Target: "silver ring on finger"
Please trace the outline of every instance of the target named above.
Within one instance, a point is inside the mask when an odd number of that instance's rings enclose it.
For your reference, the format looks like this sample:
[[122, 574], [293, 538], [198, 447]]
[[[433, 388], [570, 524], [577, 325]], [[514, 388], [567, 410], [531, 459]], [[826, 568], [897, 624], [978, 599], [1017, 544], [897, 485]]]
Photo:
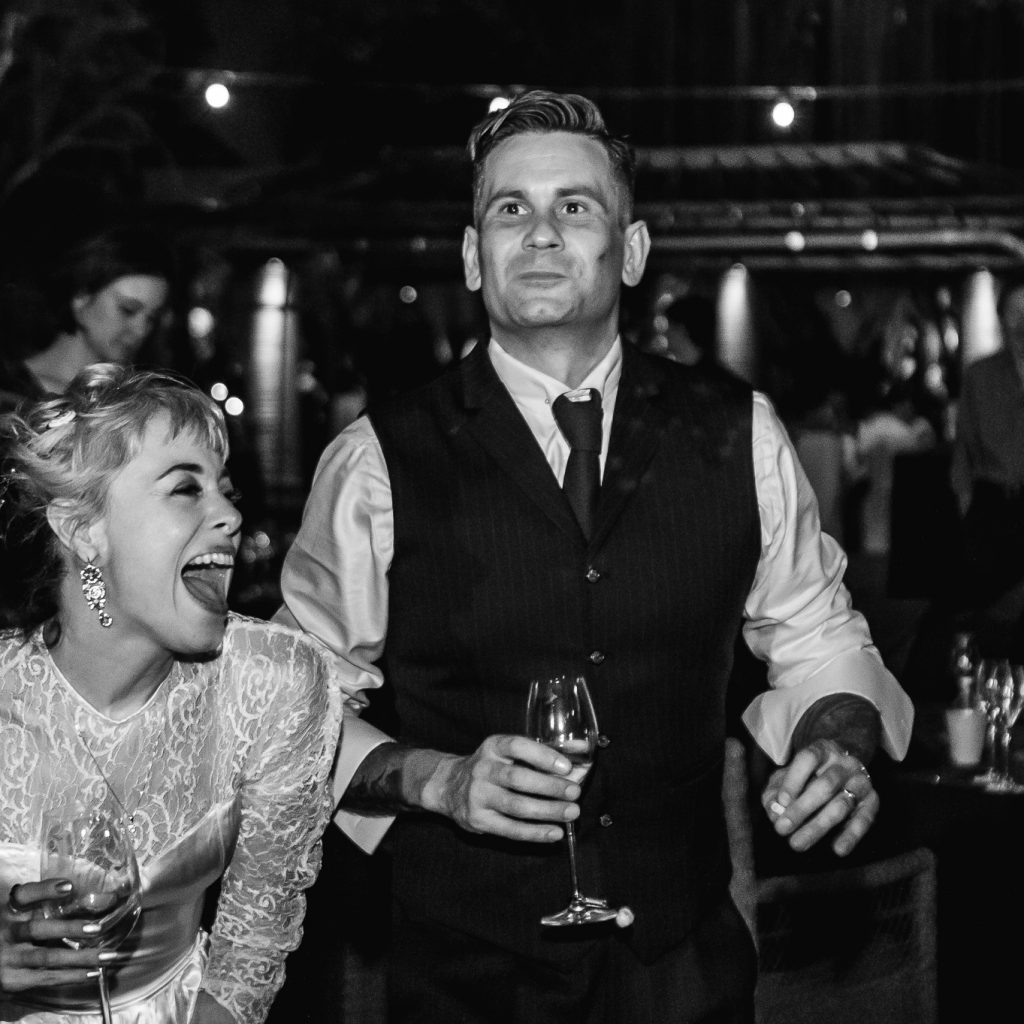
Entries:
[[854, 793], [844, 786], [839, 795], [846, 799], [852, 808], [857, 806], [860, 802], [860, 798]]

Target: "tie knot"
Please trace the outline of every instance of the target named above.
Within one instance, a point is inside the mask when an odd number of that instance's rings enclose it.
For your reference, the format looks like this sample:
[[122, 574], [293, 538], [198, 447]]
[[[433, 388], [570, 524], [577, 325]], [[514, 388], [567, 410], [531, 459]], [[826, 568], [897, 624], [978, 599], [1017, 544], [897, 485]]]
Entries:
[[600, 452], [602, 440], [602, 419], [601, 396], [599, 391], [591, 388], [562, 394], [554, 400], [552, 408], [555, 419], [571, 450]]

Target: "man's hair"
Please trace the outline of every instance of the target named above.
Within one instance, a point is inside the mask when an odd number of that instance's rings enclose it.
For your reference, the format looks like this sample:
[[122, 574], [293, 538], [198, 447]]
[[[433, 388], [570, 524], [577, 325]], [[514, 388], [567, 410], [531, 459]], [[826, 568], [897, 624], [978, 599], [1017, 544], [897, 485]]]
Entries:
[[621, 217], [624, 225], [632, 221], [635, 172], [635, 153], [628, 140], [609, 132], [599, 109], [592, 101], [578, 94], [561, 94], [543, 90], [532, 90], [515, 97], [507, 107], [491, 112], [474, 127], [468, 141], [467, 148], [473, 169], [474, 221], [479, 224], [483, 189], [484, 165], [489, 153], [503, 141], [521, 134], [563, 132], [585, 136], [599, 142], [607, 152], [617, 189]]

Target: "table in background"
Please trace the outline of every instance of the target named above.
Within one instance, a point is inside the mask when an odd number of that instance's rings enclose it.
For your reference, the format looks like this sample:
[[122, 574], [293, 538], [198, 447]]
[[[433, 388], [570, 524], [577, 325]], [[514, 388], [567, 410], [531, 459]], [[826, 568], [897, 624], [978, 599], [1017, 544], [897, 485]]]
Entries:
[[[882, 825], [888, 841], [905, 847], [928, 846], [937, 856], [939, 1007], [941, 1024], [958, 1024], [964, 1020], [1000, 1020], [1008, 986], [1014, 986], [1020, 969], [1021, 929], [1024, 925], [1024, 887], [1017, 876], [1024, 865], [1024, 796], [992, 793], [971, 780], [981, 769], [957, 769], [948, 765], [943, 705], [918, 706], [913, 741], [906, 760], [879, 773], [878, 783], [883, 802]], [[1024, 778], [1019, 750], [1012, 759], [1017, 778]]]

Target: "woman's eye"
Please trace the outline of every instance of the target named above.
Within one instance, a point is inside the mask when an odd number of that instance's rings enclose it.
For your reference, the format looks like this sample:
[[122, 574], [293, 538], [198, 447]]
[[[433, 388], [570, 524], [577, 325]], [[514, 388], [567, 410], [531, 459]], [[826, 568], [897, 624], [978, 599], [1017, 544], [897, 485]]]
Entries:
[[236, 488], [231, 488], [230, 490], [223, 492], [225, 498], [233, 505], [238, 505], [243, 496], [241, 491]]
[[177, 494], [192, 496], [197, 495], [201, 493], [201, 488], [199, 484], [194, 482], [187, 482], [176, 485], [173, 489], [172, 494]]

